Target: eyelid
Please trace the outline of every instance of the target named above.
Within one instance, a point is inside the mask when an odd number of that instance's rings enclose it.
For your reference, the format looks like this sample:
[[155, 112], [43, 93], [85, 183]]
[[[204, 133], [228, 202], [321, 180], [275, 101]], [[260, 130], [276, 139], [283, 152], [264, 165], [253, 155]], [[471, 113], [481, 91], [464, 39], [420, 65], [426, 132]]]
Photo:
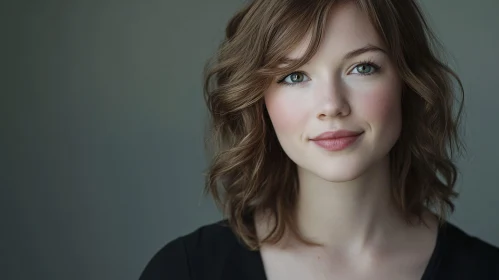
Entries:
[[[310, 79], [309, 75], [306, 72], [302, 71], [294, 71], [290, 73], [280, 77], [281, 78], [277, 79], [277, 83], [284, 83], [284, 80], [289, 76], [293, 74], [294, 74], [298, 73], [303, 75], [307, 77], [309, 79]], [[292, 83], [295, 84], [297, 83]]]
[[[353, 66], [347, 73], [347, 75], [349, 74], [360, 65], [368, 65], [374, 68], [374, 72], [370, 74], [360, 74], [360, 73], [357, 75], [366, 76], [371, 75], [377, 73], [381, 68], [381, 66], [380, 66], [371, 59], [367, 59], [356, 63]], [[305, 82], [295, 83], [285, 83], [284, 80], [291, 75], [294, 74], [298, 73], [304, 75], [309, 79], [311, 79], [310, 78], [306, 72], [297, 70], [299, 71], [294, 71], [285, 75], [281, 76], [277, 81], [278, 84], [294, 85], [303, 83]]]
[[[359, 66], [364, 65], [368, 65], [374, 68], [374, 72], [372, 74], [376, 73], [377, 72], [381, 69], [381, 66], [380, 66], [371, 59], [367, 59], [359, 62], [353, 65], [353, 66], [349, 72], [348, 70], [348, 74], [349, 74], [355, 69]], [[368, 75], [372, 75], [370, 74], [360, 74], [360, 73], [358, 74], [364, 76]]]

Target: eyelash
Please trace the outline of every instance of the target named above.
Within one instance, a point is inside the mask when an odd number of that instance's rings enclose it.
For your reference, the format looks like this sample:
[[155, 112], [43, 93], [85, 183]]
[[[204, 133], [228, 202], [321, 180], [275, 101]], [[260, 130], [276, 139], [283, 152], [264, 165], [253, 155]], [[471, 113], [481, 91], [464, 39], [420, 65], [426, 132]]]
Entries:
[[[378, 65], [371, 60], [366, 60], [359, 62], [353, 69], [363, 65], [367, 65], [373, 67], [374, 71], [368, 74], [363, 74], [359, 73], [359, 75], [363, 76], [367, 76], [375, 74], [381, 69], [381, 66]], [[295, 71], [297, 72], [293, 72], [280, 78], [277, 83], [286, 86], [295, 86], [301, 84], [301, 82], [295, 83], [287, 83], [283, 81], [289, 76], [293, 74], [299, 73], [305, 75], [305, 73], [300, 71]]]

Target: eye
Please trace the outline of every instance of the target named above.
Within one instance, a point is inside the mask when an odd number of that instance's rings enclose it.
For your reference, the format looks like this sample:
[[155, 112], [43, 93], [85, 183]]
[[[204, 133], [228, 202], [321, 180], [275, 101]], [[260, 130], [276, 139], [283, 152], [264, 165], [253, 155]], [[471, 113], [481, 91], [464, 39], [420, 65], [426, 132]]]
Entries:
[[[356, 65], [352, 71], [353, 74], [366, 75], [371, 75], [377, 72], [380, 68], [381, 67], [377, 65], [372, 62], [361, 62], [363, 63]], [[355, 70], [357, 71], [355, 74]]]
[[308, 81], [309, 79], [304, 73], [300, 72], [294, 72], [290, 74], [279, 80], [278, 83], [281, 83], [285, 85], [293, 85]]

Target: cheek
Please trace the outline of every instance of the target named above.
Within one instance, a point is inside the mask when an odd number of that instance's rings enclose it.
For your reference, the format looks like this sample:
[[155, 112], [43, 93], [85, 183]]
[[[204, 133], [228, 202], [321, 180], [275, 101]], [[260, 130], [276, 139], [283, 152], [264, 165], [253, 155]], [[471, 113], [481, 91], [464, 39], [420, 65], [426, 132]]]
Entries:
[[390, 84], [390, 86], [379, 86], [374, 88], [362, 97], [360, 112], [362, 112], [364, 118], [374, 125], [383, 127], [385, 126], [389, 127], [393, 125], [398, 127], [401, 123], [401, 98], [400, 94], [401, 90], [399, 85]]
[[290, 98], [282, 94], [276, 93], [265, 97], [265, 103], [271, 120], [275, 130], [278, 135], [295, 131], [301, 127], [300, 125], [306, 120], [306, 111], [304, 108], [303, 103], [296, 99]]

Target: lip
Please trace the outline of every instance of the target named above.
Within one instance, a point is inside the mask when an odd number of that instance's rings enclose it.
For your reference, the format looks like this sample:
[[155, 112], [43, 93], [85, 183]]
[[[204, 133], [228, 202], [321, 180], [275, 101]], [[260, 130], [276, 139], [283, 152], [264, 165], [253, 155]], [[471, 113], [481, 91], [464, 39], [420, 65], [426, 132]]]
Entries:
[[344, 130], [340, 130], [336, 131], [328, 132], [323, 133], [316, 137], [311, 139], [310, 140], [320, 147], [328, 151], [339, 151], [345, 149], [356, 142], [359, 137], [363, 134], [363, 132], [359, 132]]
[[359, 135], [363, 133], [362, 131], [360, 132], [345, 130], [339, 130], [335, 131], [325, 132], [314, 138], [309, 139], [313, 141], [328, 140], [337, 139], [341, 138], [358, 136]]

